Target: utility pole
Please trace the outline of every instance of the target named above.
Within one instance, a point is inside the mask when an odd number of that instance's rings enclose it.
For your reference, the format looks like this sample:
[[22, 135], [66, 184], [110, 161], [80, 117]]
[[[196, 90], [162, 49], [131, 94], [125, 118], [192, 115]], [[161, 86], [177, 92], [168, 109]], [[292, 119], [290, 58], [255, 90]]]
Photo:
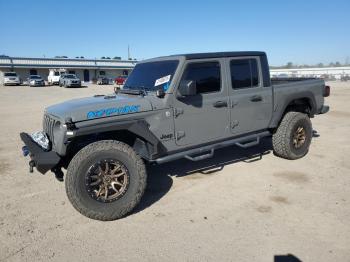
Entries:
[[130, 58], [130, 48], [128, 43], [128, 61]]

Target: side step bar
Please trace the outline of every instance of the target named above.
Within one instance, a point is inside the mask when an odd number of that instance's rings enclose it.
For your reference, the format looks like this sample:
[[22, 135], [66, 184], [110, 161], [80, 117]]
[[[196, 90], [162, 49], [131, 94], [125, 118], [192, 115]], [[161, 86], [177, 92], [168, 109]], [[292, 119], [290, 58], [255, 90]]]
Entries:
[[210, 145], [181, 152], [162, 157], [151, 161], [160, 164], [183, 158], [193, 161], [198, 161], [213, 157], [214, 153], [214, 150], [232, 145], [236, 145], [243, 148], [246, 148], [260, 144], [260, 139], [267, 136], [270, 136], [271, 134], [268, 130], [260, 133], [254, 134], [247, 136], [224, 141], [220, 142]]

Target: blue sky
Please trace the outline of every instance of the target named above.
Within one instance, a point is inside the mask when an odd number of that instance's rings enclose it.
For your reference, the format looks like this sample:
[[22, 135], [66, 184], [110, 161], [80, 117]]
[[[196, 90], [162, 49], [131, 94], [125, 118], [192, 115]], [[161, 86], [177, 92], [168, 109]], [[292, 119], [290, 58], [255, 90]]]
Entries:
[[350, 54], [350, 1], [335, 0], [331, 1], [296, 0], [282, 1], [220, 1], [192, 1], [188, 0], [158, 1], [149, 1], [65, 0], [56, 1], [48, 0], [24, 1], [16, 0], [0, 0], [0, 22], [1, 26], [0, 43], [0, 54], [19, 56], [52, 57], [58, 55], [65, 55], [69, 57], [82, 56], [89, 58], [98, 58], [104, 56], [118, 56], [127, 57], [127, 47], [129, 43], [132, 56], [141, 59], [164, 55], [197, 52], [255, 50], [268, 52], [271, 65], [281, 65], [291, 61], [297, 64], [315, 64], [321, 62], [326, 63], [337, 61], [343, 63]]

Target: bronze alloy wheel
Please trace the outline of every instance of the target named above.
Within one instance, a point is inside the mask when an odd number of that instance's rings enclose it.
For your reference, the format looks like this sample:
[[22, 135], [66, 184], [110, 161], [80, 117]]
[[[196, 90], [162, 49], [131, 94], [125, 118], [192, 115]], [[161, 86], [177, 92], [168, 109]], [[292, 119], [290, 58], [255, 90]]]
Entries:
[[293, 135], [293, 143], [294, 147], [298, 149], [299, 148], [303, 146], [306, 140], [306, 133], [304, 127], [299, 126], [295, 131]]
[[128, 188], [129, 182], [129, 174], [127, 169], [125, 165], [118, 161], [111, 159], [105, 159], [91, 166], [88, 171], [85, 177], [86, 186], [87, 190], [92, 198], [100, 202], [107, 203], [113, 202], [118, 199], [125, 194]]

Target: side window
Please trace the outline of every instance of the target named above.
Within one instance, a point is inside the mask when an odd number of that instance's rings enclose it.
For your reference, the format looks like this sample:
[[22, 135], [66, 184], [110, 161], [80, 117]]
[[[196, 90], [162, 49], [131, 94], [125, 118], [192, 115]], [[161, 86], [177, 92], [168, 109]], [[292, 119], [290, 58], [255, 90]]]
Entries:
[[75, 74], [75, 71], [70, 71], [67, 73], [71, 74]]
[[232, 86], [233, 89], [249, 88], [253, 87], [257, 87], [259, 83], [259, 77], [257, 61], [256, 59], [238, 59], [236, 60], [231, 60], [230, 65], [231, 76]]
[[216, 92], [220, 91], [221, 87], [221, 83], [220, 64], [219, 62], [206, 62], [202, 63], [192, 63], [187, 66], [183, 75], [182, 80], [192, 80], [196, 82], [197, 94]]

